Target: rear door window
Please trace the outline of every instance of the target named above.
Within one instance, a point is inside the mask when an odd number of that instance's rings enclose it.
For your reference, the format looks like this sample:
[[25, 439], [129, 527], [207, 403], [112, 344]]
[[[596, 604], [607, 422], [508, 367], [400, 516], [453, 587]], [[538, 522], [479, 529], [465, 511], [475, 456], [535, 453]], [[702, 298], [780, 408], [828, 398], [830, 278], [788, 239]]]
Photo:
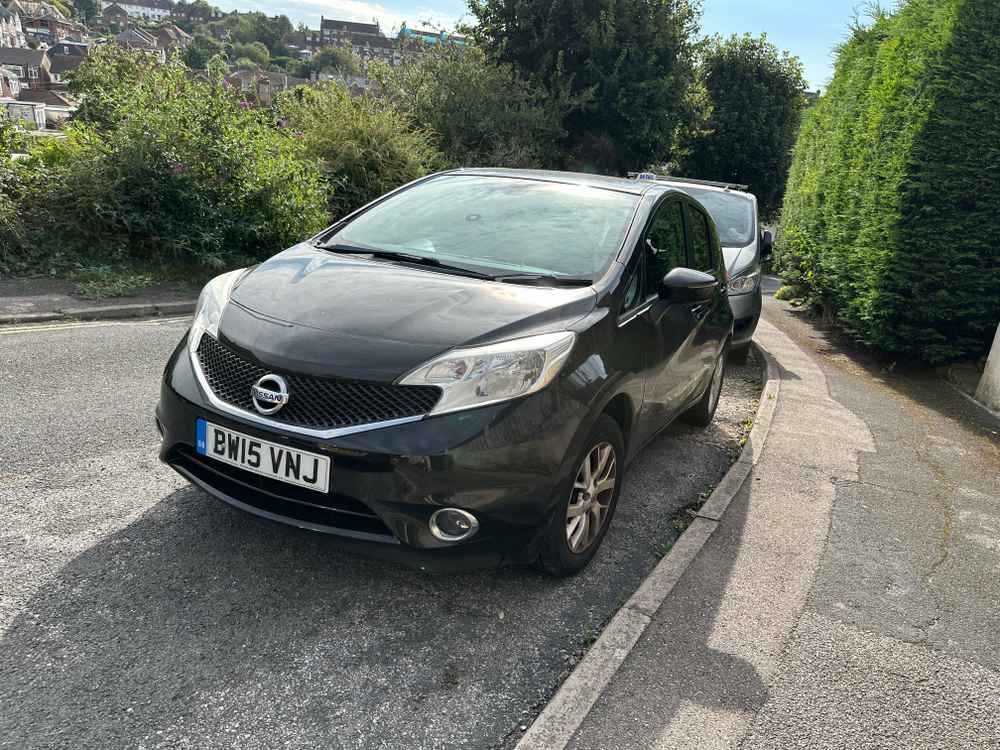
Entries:
[[684, 235], [683, 208], [680, 200], [667, 200], [657, 211], [644, 241], [647, 262], [646, 285], [646, 294], [655, 294], [663, 277], [674, 268], [687, 266]]
[[697, 270], [714, 274], [716, 270], [716, 264], [713, 249], [712, 235], [708, 223], [707, 216], [695, 207], [688, 205], [687, 209], [688, 217], [688, 228], [692, 252], [691, 267]]

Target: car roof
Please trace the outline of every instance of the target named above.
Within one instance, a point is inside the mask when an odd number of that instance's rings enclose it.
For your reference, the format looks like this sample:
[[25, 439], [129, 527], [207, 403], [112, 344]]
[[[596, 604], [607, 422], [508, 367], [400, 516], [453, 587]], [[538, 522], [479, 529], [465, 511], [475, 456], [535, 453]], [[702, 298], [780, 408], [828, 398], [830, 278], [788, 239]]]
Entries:
[[756, 199], [754, 194], [744, 190], [740, 190], [728, 187], [705, 184], [676, 181], [672, 181], [668, 178], [658, 178], [657, 184], [665, 185], [691, 195], [691, 191], [697, 191], [712, 192], [724, 194], [742, 198], [751, 201], [755, 201]]
[[638, 195], [654, 192], [676, 191], [679, 187], [656, 182], [645, 182], [632, 179], [584, 173], [549, 170], [495, 168], [462, 168], [443, 174], [494, 176], [501, 177], [527, 179], [608, 189]]

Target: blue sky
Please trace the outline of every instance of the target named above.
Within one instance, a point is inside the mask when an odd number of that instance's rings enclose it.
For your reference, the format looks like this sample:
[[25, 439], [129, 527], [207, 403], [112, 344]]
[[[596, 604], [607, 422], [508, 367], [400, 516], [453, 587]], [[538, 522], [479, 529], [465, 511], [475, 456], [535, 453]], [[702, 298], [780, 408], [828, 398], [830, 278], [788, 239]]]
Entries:
[[[825, 85], [832, 74], [833, 48], [846, 37], [848, 26], [857, 9], [863, 5], [862, 0], [704, 0], [703, 32], [707, 34], [756, 33], [765, 32], [780, 48], [789, 50], [803, 61], [810, 86], [814, 89]], [[303, 22], [311, 26], [317, 25], [321, 15], [345, 20], [368, 21], [376, 17], [387, 32], [406, 21], [412, 26], [426, 20], [448, 29], [468, 14], [465, 0], [215, 0], [222, 9], [259, 10], [272, 14], [286, 14], [294, 23]]]

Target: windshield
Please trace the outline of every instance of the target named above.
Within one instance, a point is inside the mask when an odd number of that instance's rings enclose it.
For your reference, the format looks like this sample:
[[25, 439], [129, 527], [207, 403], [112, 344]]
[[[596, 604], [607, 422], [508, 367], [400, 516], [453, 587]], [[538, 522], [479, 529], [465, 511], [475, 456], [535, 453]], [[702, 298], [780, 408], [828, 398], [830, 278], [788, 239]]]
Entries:
[[346, 243], [434, 258], [443, 262], [479, 267], [500, 274], [540, 274], [597, 279], [617, 256], [640, 196], [591, 187], [523, 179], [472, 175], [446, 175], [409, 188], [360, 215], [332, 237], [328, 237], [325, 244]]
[[754, 219], [753, 202], [743, 194], [686, 187], [682, 189], [700, 202], [709, 212], [715, 222], [720, 241], [723, 246], [744, 247], [750, 244], [754, 238]]

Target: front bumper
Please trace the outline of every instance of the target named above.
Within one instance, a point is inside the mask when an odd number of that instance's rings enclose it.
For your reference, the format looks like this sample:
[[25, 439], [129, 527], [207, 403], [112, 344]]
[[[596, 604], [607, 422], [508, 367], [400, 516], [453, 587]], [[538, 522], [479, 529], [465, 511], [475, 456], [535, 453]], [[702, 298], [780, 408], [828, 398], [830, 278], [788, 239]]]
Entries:
[[[426, 570], [447, 570], [525, 562], [535, 558], [540, 537], [571, 467], [566, 455], [586, 413], [586, 407], [556, 385], [517, 401], [334, 438], [321, 439], [270, 430], [211, 407], [197, 382], [183, 340], [168, 364], [155, 417], [162, 435], [160, 458], [206, 492], [238, 508], [272, 520], [331, 535], [348, 550], [402, 562]], [[325, 494], [288, 485], [220, 463], [195, 452], [197, 418], [270, 441], [330, 456], [332, 465], [330, 491]], [[446, 543], [431, 535], [428, 524], [432, 512], [443, 507], [457, 507], [475, 514], [480, 524], [477, 534], [464, 542]]]
[[762, 300], [759, 283], [757, 289], [752, 292], [741, 294], [730, 294], [729, 299], [734, 317], [733, 337], [731, 343], [733, 347], [749, 346], [761, 316]]

